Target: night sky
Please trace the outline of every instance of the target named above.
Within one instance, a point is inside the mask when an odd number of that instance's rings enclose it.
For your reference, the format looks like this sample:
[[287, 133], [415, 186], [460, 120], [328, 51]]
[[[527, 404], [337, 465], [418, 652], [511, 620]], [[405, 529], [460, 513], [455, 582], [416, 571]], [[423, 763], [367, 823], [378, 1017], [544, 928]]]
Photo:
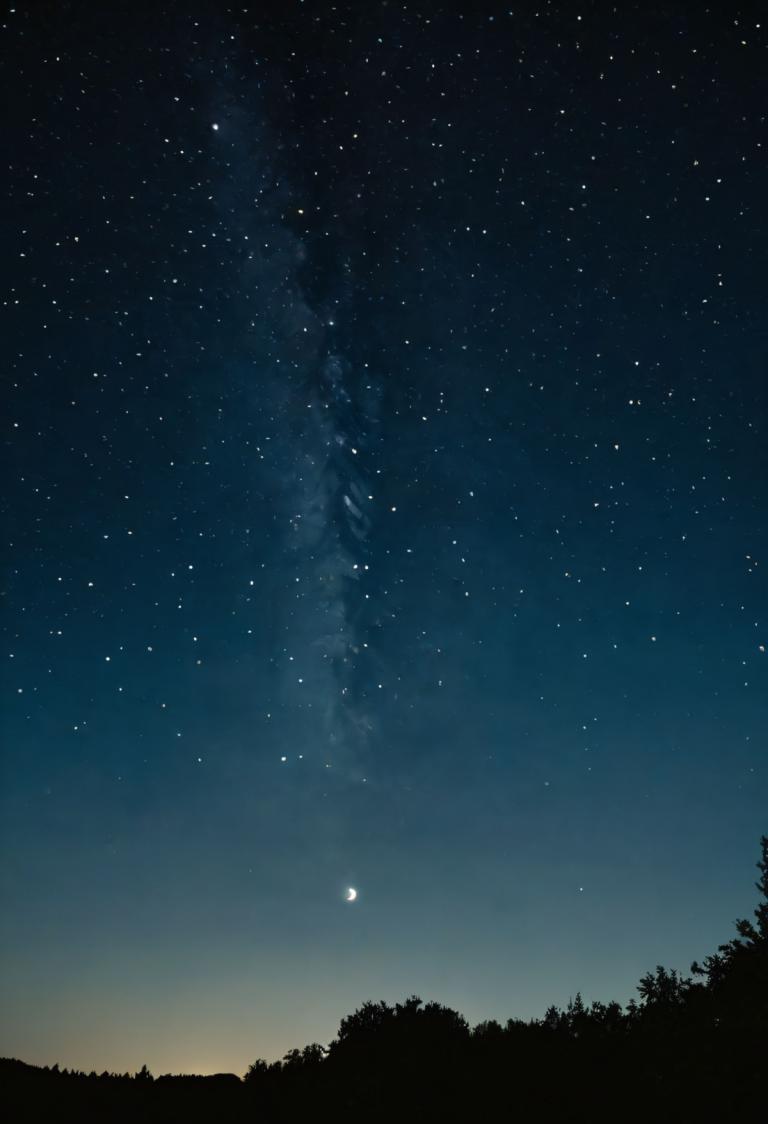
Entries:
[[574, 995], [627, 1002], [640, 975], [660, 963], [683, 970], [721, 943], [754, 904], [754, 864], [768, 809], [766, 543], [768, 38], [751, 5], [371, 3], [138, 4], [115, 1], [10, 7], [3, 19], [5, 130], [2, 191], [3, 495], [2, 1055], [97, 1070], [243, 1071], [254, 1058], [334, 1037], [340, 1018], [370, 998], [395, 1002], [414, 992], [457, 1008], [470, 1020], [534, 1016]]

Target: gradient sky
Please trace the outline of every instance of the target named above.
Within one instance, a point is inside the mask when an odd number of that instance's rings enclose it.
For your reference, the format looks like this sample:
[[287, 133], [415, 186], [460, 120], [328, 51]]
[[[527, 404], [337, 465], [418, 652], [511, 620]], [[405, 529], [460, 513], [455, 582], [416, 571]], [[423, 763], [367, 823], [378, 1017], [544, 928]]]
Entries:
[[731, 936], [733, 919], [751, 912], [759, 835], [766, 829], [766, 619], [766, 34], [748, 6], [390, 3], [124, 4], [41, 3], [8, 11], [3, 28], [8, 126], [3, 200], [4, 506], [5, 515], [0, 1054], [88, 1069], [242, 1072], [253, 1059], [333, 1037], [340, 1019], [368, 998], [398, 1001], [412, 992], [459, 1008], [469, 1020], [536, 1016], [573, 995], [627, 1001], [640, 975], [658, 963], [683, 969]]

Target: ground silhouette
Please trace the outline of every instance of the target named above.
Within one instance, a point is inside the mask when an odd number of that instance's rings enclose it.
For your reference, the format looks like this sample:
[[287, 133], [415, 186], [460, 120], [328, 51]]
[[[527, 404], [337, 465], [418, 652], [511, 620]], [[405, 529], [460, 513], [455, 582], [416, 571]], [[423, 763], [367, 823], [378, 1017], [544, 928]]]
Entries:
[[279, 1062], [254, 1061], [243, 1080], [234, 1075], [153, 1077], [145, 1065], [137, 1074], [91, 1074], [31, 1066], [14, 1059], [0, 1059], [3, 1119], [12, 1122], [242, 1122], [281, 1124], [308, 1120], [378, 1122], [521, 1121], [718, 1122], [722, 1124], [768, 1124], [768, 837], [762, 837], [758, 887], [761, 896], [753, 919], [736, 922], [737, 936], [692, 968], [690, 977], [660, 966], [640, 979], [638, 1001], [584, 1004], [580, 996], [532, 1021], [484, 1022], [472, 1028], [458, 1012], [414, 996], [401, 1003], [367, 1002], [341, 1022], [337, 1036], [327, 1047], [315, 1044], [292, 1050]]

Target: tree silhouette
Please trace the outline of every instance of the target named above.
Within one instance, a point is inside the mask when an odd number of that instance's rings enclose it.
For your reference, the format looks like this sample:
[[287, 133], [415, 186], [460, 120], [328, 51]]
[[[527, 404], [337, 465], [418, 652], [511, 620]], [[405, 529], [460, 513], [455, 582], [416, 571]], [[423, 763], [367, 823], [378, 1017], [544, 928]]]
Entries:
[[683, 1005], [688, 995], [691, 987], [691, 980], [682, 976], [674, 969], [669, 971], [659, 964], [653, 973], [648, 973], [642, 977], [637, 988], [645, 1005], [671, 1007]]
[[637, 1001], [586, 1004], [578, 991], [562, 1010], [552, 1005], [541, 1019], [481, 1022], [472, 1031], [458, 1011], [414, 996], [393, 1005], [369, 1000], [343, 1019], [329, 1048], [316, 1043], [288, 1051], [278, 1062], [254, 1061], [242, 1081], [233, 1075], [154, 1078], [145, 1064], [134, 1076], [32, 1067], [13, 1059], [0, 1060], [3, 1117], [10, 1120], [159, 1121], [284, 1124], [332, 1115], [337, 1124], [363, 1120], [372, 1124], [535, 1119], [544, 1123], [588, 1120], [599, 1123], [645, 1124], [649, 1120], [679, 1124], [708, 1121], [766, 1124], [766, 1043], [768, 1039], [768, 837], [761, 838], [759, 897], [753, 920], [736, 921], [736, 936], [692, 969], [694, 980], [660, 965], [639, 979]]
[[244, 1077], [244, 1081], [254, 1083], [263, 1080], [269, 1071], [269, 1064], [263, 1059], [256, 1059], [250, 1066]]

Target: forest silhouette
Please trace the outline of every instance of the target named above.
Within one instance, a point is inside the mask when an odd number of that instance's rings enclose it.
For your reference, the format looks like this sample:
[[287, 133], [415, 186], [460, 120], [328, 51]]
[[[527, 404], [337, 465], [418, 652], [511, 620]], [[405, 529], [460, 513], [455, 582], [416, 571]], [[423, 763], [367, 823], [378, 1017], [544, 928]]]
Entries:
[[758, 886], [761, 896], [752, 920], [736, 921], [737, 935], [685, 975], [659, 966], [638, 982], [638, 1001], [584, 1004], [580, 996], [532, 1021], [484, 1022], [471, 1029], [459, 1012], [412, 996], [401, 1003], [367, 1002], [341, 1022], [336, 1038], [326, 1047], [316, 1044], [289, 1051], [280, 1062], [255, 1061], [242, 1079], [233, 1074], [153, 1077], [146, 1066], [134, 1074], [87, 1073], [31, 1066], [14, 1059], [0, 1059], [3, 1119], [13, 1122], [211, 1121], [273, 1123], [312, 1120], [389, 1122], [486, 1121], [716, 1121], [728, 1124], [768, 1124], [768, 837], [762, 837]]

